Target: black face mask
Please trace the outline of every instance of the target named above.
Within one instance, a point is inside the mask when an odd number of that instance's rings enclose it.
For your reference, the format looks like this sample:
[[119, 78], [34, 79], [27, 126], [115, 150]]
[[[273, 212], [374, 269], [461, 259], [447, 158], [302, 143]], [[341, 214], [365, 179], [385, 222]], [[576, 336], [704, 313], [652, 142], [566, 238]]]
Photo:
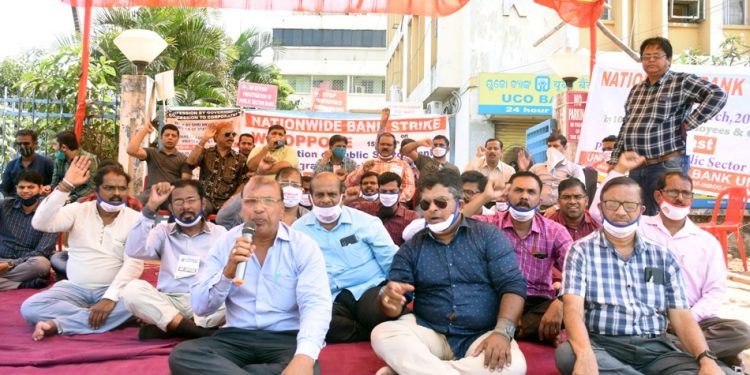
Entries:
[[18, 146], [17, 148], [20, 155], [24, 157], [26, 157], [30, 156], [34, 153], [34, 149], [30, 146]]
[[40, 196], [41, 195], [37, 194], [27, 199], [18, 198], [22, 205], [25, 206], [30, 206], [34, 204], [39, 200]]

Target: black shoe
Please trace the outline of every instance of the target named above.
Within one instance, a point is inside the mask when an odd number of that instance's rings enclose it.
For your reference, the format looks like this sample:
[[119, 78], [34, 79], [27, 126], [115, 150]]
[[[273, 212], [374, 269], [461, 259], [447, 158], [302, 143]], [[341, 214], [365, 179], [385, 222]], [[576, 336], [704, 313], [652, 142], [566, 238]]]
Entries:
[[148, 324], [140, 327], [138, 336], [139, 340], [160, 339], [168, 339], [176, 336], [171, 332], [165, 332], [155, 325]]
[[29, 280], [28, 280], [21, 282], [18, 288], [19, 289], [41, 289], [46, 287], [49, 283], [49, 282], [48, 278], [37, 278]]
[[198, 326], [194, 323], [193, 319], [189, 318], [184, 318], [178, 325], [175, 330], [175, 334], [180, 337], [189, 338], [199, 338], [213, 335], [217, 331], [214, 329], [206, 328]]

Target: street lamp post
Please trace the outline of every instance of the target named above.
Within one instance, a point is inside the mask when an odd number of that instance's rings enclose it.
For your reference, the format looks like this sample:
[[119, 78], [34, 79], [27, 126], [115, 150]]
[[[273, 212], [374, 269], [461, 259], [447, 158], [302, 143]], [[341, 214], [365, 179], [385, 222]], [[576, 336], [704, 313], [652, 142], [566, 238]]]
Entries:
[[573, 87], [573, 83], [579, 78], [587, 74], [589, 70], [588, 62], [589, 58], [589, 50], [585, 48], [580, 48], [562, 47], [546, 58], [547, 63], [557, 75], [564, 80], [569, 91]]
[[130, 29], [121, 33], [118, 37], [113, 40], [115, 44], [125, 56], [130, 61], [136, 66], [136, 75], [143, 75], [145, 71], [146, 66], [152, 62], [167, 46], [166, 41], [153, 31], [140, 29]]

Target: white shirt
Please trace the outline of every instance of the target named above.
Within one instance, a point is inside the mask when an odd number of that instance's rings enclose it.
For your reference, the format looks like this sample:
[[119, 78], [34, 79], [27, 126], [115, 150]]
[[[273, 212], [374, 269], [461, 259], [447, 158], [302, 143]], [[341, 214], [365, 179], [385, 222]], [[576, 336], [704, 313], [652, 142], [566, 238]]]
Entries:
[[498, 162], [497, 166], [493, 168], [488, 165], [484, 157], [473, 158], [465, 167], [463, 171], [477, 171], [488, 177], [490, 180], [498, 182], [507, 183], [511, 176], [516, 172], [514, 168], [500, 160]]
[[727, 299], [727, 271], [723, 256], [723, 252], [719, 243], [712, 235], [698, 227], [688, 218], [683, 227], [673, 237], [662, 222], [661, 216], [656, 216], [642, 216], [639, 229], [644, 236], [655, 242], [667, 247], [672, 253], [680, 266], [685, 284], [685, 293], [692, 313], [696, 321], [700, 322], [705, 319], [717, 316], [718, 309]]
[[69, 258], [66, 272], [69, 280], [76, 285], [88, 289], [108, 288], [102, 298], [118, 301], [121, 289], [130, 281], [138, 278], [143, 270], [143, 262], [126, 256], [124, 252], [125, 242], [129, 232], [138, 218], [138, 212], [127, 207], [122, 209], [111, 224], [105, 226], [98, 212], [96, 201], [64, 205], [69, 194], [56, 189], [39, 204], [31, 224], [35, 229], [46, 232], [69, 232], [68, 245]]
[[541, 195], [541, 206], [551, 206], [556, 204], [558, 199], [558, 187], [561, 182], [568, 178], [576, 178], [585, 184], [585, 176], [581, 166], [573, 162], [566, 160], [559, 163], [550, 171], [546, 163], [540, 163], [532, 166], [529, 171], [537, 175], [542, 181], [543, 185]]

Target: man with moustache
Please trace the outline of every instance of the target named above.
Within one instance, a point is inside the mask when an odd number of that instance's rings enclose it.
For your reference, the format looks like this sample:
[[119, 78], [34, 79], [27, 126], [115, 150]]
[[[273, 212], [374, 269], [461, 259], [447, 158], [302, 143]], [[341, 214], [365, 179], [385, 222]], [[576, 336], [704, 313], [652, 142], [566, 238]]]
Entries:
[[346, 188], [344, 198], [344, 204], [351, 207], [357, 208], [360, 203], [370, 202], [374, 202], [378, 200], [378, 174], [371, 171], [363, 174], [358, 187], [352, 187]]
[[265, 175], [273, 177], [282, 169], [288, 167], [299, 168], [299, 162], [296, 149], [286, 144], [286, 131], [284, 127], [280, 125], [271, 125], [268, 130], [265, 146], [254, 148], [247, 159], [247, 166], [248, 170], [256, 175]]
[[[144, 323], [139, 330], [139, 340], [178, 337], [193, 338], [206, 336], [215, 332], [206, 328], [215, 327], [224, 322], [224, 308], [206, 317], [194, 316], [190, 303], [190, 286], [195, 280], [195, 276], [204, 264], [210, 248], [226, 231], [223, 227], [215, 225], [204, 218], [203, 208], [205, 193], [199, 181], [188, 179], [180, 179], [172, 183], [162, 182], [152, 185], [146, 205], [127, 238], [125, 253], [132, 258], [146, 260], [160, 260], [160, 269], [156, 288], [144, 280], [133, 280], [126, 285], [121, 294], [125, 306]], [[155, 223], [156, 212], [166, 201], [175, 223]]]
[[254, 148], [255, 141], [253, 135], [249, 133], [244, 133], [239, 135], [238, 149], [239, 153], [245, 158], [249, 157], [250, 154]]
[[489, 180], [499, 184], [505, 184], [514, 173], [516, 172], [514, 168], [502, 161], [503, 149], [503, 142], [495, 138], [490, 138], [485, 143], [485, 149], [484, 156], [472, 159], [464, 168], [464, 172], [475, 170], [488, 177]]
[[[204, 185], [206, 193], [205, 215], [216, 213], [231, 196], [240, 188], [247, 178], [247, 169], [244, 158], [237, 152], [232, 149], [236, 133], [231, 122], [225, 122], [220, 124], [208, 126], [204, 132], [203, 136], [187, 158], [185, 162], [189, 169], [200, 167], [199, 179]], [[212, 138], [216, 141], [213, 147], [205, 148], [205, 144]]]
[[385, 283], [386, 274], [390, 268], [392, 259], [398, 248], [391, 239], [381, 220], [358, 210], [342, 205], [343, 185], [336, 175], [330, 172], [321, 172], [312, 179], [311, 192], [313, 207], [312, 211], [295, 222], [291, 227], [308, 235], [320, 246], [326, 262], [330, 292], [334, 300], [331, 324], [325, 340], [330, 343], [365, 341], [369, 339], [372, 328], [389, 318], [378, 309], [377, 296], [381, 286]]
[[363, 176], [367, 172], [374, 172], [379, 175], [384, 172], [391, 172], [399, 175], [402, 179], [402, 193], [400, 199], [401, 202], [407, 202], [414, 196], [416, 189], [416, 183], [413, 171], [407, 162], [396, 157], [396, 147], [397, 143], [394, 135], [390, 133], [385, 132], [378, 135], [376, 139], [377, 149], [377, 157], [374, 159], [369, 159], [356, 170], [348, 175], [345, 181], [347, 187], [356, 187], [360, 182]]
[[601, 226], [592, 218], [587, 209], [588, 205], [588, 197], [586, 194], [585, 186], [578, 178], [569, 178], [560, 182], [558, 186], [558, 193], [557, 204], [560, 208], [549, 219], [563, 225], [567, 230], [573, 241], [577, 241], [595, 231]]
[[535, 164], [529, 168], [525, 165], [521, 166], [521, 169], [530, 171], [538, 176], [543, 183], [543, 187], [540, 200], [541, 211], [545, 211], [545, 216], [549, 217], [556, 212], [559, 208], [555, 206], [558, 196], [558, 187], [561, 181], [568, 178], [576, 178], [585, 184], [585, 176], [581, 166], [567, 159], [566, 153], [567, 141], [566, 137], [561, 134], [556, 132], [549, 136], [547, 140], [547, 159], [546, 163]]
[[[419, 171], [420, 176], [425, 176], [434, 173], [444, 168], [453, 170], [456, 173], [460, 173], [457, 167], [448, 161], [447, 157], [450, 150], [450, 143], [446, 137], [442, 135], [438, 135], [431, 139], [426, 139], [402, 145], [401, 151], [402, 155], [405, 155], [412, 159]], [[430, 148], [431, 157], [423, 155], [418, 152], [418, 147], [426, 147]]]
[[399, 202], [401, 179], [398, 175], [390, 172], [384, 172], [378, 178], [378, 201], [370, 202], [361, 202], [355, 207], [358, 209], [373, 216], [380, 218], [394, 243], [399, 247], [404, 241], [402, 234], [407, 226], [413, 221], [419, 218], [419, 215], [414, 211], [407, 208]]
[[[490, 374], [497, 370], [503, 374], [526, 374], [526, 362], [523, 354], [513, 339], [516, 322], [520, 317], [526, 292], [526, 283], [521, 274], [510, 243], [495, 227], [465, 217], [461, 213], [461, 184], [459, 175], [449, 170], [442, 170], [437, 173], [425, 176], [420, 184], [422, 196], [419, 206], [424, 211], [427, 228], [419, 232], [402, 246], [394, 258], [386, 285], [381, 289], [379, 298], [381, 310], [388, 316], [397, 319], [380, 324], [373, 330], [371, 343], [374, 351], [389, 365], [378, 370], [377, 375], [410, 374], [458, 374], [467, 375]], [[414, 302], [414, 312], [402, 315], [404, 307], [412, 298]]]
[[[556, 298], [557, 294], [553, 284], [553, 268], [562, 269], [565, 256], [573, 241], [565, 228], [561, 225], [544, 217], [538, 212], [542, 183], [538, 176], [529, 172], [519, 172], [510, 177], [508, 195], [509, 209], [505, 212], [497, 212], [493, 215], [476, 215], [471, 218], [490, 223], [498, 227], [512, 243], [522, 272], [528, 283], [528, 293], [516, 338], [523, 340], [542, 341], [556, 346], [559, 341], [562, 319], [562, 302]], [[480, 211], [480, 206], [496, 198], [492, 185], [488, 183], [480, 198], [471, 201], [465, 205], [464, 214], [469, 215]]]
[[[733, 374], [731, 370], [721, 363], [710, 349], [692, 313], [686, 296], [681, 268], [668, 248], [650, 240], [637, 231], [643, 208], [639, 183], [627, 177], [616, 177], [605, 183], [601, 191], [602, 228], [572, 246], [565, 263], [563, 286], [561, 292], [564, 308], [565, 325], [569, 340], [558, 347], [555, 354], [558, 369], [564, 374], [687, 374]], [[669, 324], [674, 330], [684, 350], [679, 350], [665, 333]]]
[[[244, 221], [255, 226], [255, 232], [251, 240], [242, 234], [244, 226], [236, 226], [214, 244], [191, 289], [191, 303], [195, 314], [210, 315], [226, 304], [226, 324], [212, 336], [187, 341], [177, 345], [170, 355], [169, 362], [171, 372], [176, 375], [189, 374], [233, 374], [242, 373], [265, 374], [320, 374], [316, 360], [322, 347], [331, 316], [331, 297], [326, 287], [328, 283], [323, 255], [315, 242], [309, 237], [280, 221], [284, 210], [281, 186], [268, 176], [254, 176], [243, 188], [242, 216]], [[232, 282], [238, 275], [239, 262], [245, 262], [244, 282]]]
[[42, 178], [42, 184], [43, 188], [39, 194], [46, 195], [51, 191], [50, 185], [54, 171], [54, 163], [49, 157], [35, 153], [38, 146], [38, 135], [33, 129], [22, 129], [16, 132], [14, 146], [15, 144], [19, 156], [9, 162], [5, 167], [2, 174], [2, 181], [0, 184], [0, 191], [6, 198], [10, 198], [16, 195], [15, 189], [18, 181], [19, 174], [25, 171], [33, 171], [39, 174]]
[[74, 159], [55, 190], [38, 206], [31, 223], [35, 229], [47, 232], [69, 232], [68, 247], [67, 280], [56, 282], [53, 287], [30, 297], [21, 305], [21, 313], [25, 320], [35, 325], [32, 337], [36, 342], [54, 334], [70, 335], [106, 332], [120, 325], [132, 317], [120, 299], [120, 293], [127, 284], [141, 275], [144, 262], [128, 257], [124, 252], [124, 245], [129, 232], [138, 217], [138, 212], [126, 207], [124, 196], [128, 189], [129, 177], [119, 166], [111, 165], [100, 168], [93, 177], [98, 199], [90, 202], [65, 204], [70, 193], [88, 182], [90, 162], [85, 155]]
[[[51, 182], [51, 189], [56, 188], [63, 178], [75, 158], [78, 157], [86, 156], [89, 161], [89, 171], [90, 175], [94, 175], [99, 168], [97, 157], [81, 148], [76, 134], [72, 131], [67, 130], [57, 133], [53, 142], [52, 147], [54, 151], [54, 170]], [[77, 200], [90, 194], [94, 189], [93, 180], [76, 188], [68, 194], [68, 203], [77, 201]]]
[[49, 258], [53, 251], [57, 238], [57, 233], [47, 233], [36, 230], [32, 227], [32, 219], [40, 203], [40, 196], [43, 184], [42, 177], [39, 173], [31, 170], [19, 172], [15, 178], [17, 182], [15, 189], [16, 197], [6, 197], [0, 204], [0, 291], [27, 288], [39, 289], [47, 286], [50, 272], [50, 265]]
[[181, 178], [190, 178], [191, 174], [187, 170], [183, 171], [185, 164], [186, 156], [176, 149], [180, 137], [179, 130], [174, 124], [165, 124], [160, 131], [160, 148], [149, 147], [143, 148], [141, 145], [144, 139], [155, 130], [152, 123], [147, 122], [133, 137], [127, 147], [126, 151], [129, 155], [147, 163], [147, 185], [143, 193], [138, 197], [141, 203], [145, 204], [149, 197], [149, 193], [151, 186], [161, 182], [165, 182], [170, 183]]

